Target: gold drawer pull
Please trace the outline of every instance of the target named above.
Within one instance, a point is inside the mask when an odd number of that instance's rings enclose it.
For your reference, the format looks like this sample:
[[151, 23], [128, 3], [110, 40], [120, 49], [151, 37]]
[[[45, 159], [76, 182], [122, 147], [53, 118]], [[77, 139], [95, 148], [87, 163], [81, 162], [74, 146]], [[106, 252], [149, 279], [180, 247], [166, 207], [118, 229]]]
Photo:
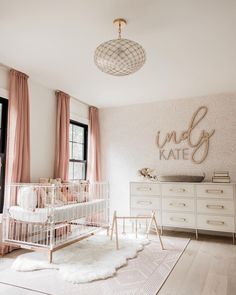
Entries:
[[213, 225], [224, 225], [225, 222], [223, 221], [209, 220], [207, 220], [207, 223]]
[[207, 205], [205, 206], [209, 209], [224, 209], [224, 206], [222, 205]]
[[147, 192], [145, 191], [150, 191], [153, 189], [150, 187], [137, 187], [138, 192], [139, 191], [142, 191]]
[[177, 207], [184, 207], [187, 205], [184, 203], [169, 203], [170, 206]]
[[185, 222], [186, 220], [186, 218], [172, 217], [169, 219], [172, 221], [176, 221]]
[[176, 193], [181, 192], [186, 192], [186, 189], [182, 188], [178, 189], [175, 189], [172, 188], [168, 190], [172, 192], [178, 192]]
[[141, 205], [150, 205], [153, 203], [150, 201], [138, 201], [137, 203]]
[[220, 189], [216, 190], [218, 189], [208, 189], [207, 188], [206, 193], [213, 194], [223, 194], [224, 191], [222, 190], [218, 190]]

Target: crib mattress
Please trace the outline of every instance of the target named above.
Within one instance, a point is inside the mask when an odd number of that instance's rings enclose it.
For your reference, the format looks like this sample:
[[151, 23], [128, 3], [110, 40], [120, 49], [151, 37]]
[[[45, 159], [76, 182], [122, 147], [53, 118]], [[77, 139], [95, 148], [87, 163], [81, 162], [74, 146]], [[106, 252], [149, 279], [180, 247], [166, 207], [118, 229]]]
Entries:
[[19, 206], [11, 206], [9, 209], [9, 213], [11, 217], [19, 221], [33, 223], [44, 223], [49, 221], [50, 214], [52, 214], [54, 223], [69, 221], [75, 220], [80, 218], [93, 216], [94, 214], [98, 214], [104, 210], [106, 204], [106, 200], [102, 199], [99, 199], [91, 201], [82, 203], [71, 204], [62, 206], [54, 207], [52, 212], [49, 208], [36, 208], [35, 211], [24, 209]]

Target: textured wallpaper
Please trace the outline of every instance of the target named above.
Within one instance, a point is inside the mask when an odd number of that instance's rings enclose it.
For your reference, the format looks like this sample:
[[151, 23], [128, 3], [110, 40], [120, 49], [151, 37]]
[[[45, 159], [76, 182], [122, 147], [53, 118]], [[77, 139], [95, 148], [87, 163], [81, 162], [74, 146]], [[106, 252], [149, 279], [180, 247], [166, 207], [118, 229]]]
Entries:
[[[229, 171], [232, 181], [236, 181], [236, 94], [231, 93], [197, 98], [174, 100], [127, 106], [115, 108], [100, 109], [102, 162], [102, 167], [103, 179], [110, 181], [112, 207], [120, 209], [124, 213], [128, 213], [129, 205], [129, 182], [133, 180], [138, 180], [137, 170], [143, 167], [155, 168], [160, 175], [173, 174], [182, 174], [197, 175], [206, 174], [206, 179], [210, 180], [214, 171], [217, 170]], [[160, 160], [160, 151], [156, 143], [157, 133], [160, 130], [160, 141], [162, 144], [166, 134], [174, 130], [178, 139], [183, 131], [187, 130], [194, 112], [201, 106], [206, 106], [209, 110], [203, 119], [197, 124], [192, 132], [192, 142], [196, 143], [201, 136], [203, 131], [209, 133], [215, 131], [209, 139], [209, 150], [206, 159], [200, 164], [193, 163], [190, 159], [194, 149], [189, 147], [187, 140], [183, 140], [180, 144], [175, 144], [171, 141], [164, 146], [165, 151]], [[203, 144], [199, 151], [198, 158], [204, 153], [205, 146]], [[170, 148], [173, 152], [169, 156]], [[169, 157], [169, 161], [164, 159]]]

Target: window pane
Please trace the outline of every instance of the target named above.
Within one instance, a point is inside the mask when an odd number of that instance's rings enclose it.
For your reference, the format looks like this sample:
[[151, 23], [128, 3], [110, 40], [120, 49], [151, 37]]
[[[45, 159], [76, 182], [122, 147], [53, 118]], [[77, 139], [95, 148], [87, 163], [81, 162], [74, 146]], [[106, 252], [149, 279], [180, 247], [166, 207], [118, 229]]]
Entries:
[[72, 147], [72, 142], [69, 142], [69, 154], [70, 152], [69, 156], [70, 154], [69, 158], [72, 159], [73, 158]]
[[85, 179], [85, 163], [80, 163], [74, 162], [74, 179]]
[[76, 180], [85, 179], [86, 163], [86, 162], [81, 163], [80, 161], [86, 161], [86, 157], [85, 159], [86, 153], [85, 149], [87, 146], [87, 140], [86, 133], [87, 127], [81, 126], [76, 123], [73, 123], [71, 120], [70, 124], [69, 137], [70, 160], [69, 167], [69, 179], [72, 180]]
[[84, 129], [85, 128], [75, 125], [73, 127], [73, 141], [79, 143], [84, 143]]
[[70, 162], [69, 165], [69, 180], [73, 180], [74, 179], [73, 172], [73, 162]]
[[85, 180], [86, 178], [86, 163], [82, 163], [82, 171], [83, 177], [81, 178]]
[[69, 133], [69, 141], [70, 141], [74, 140], [72, 139], [73, 129], [73, 124], [70, 124]]
[[70, 162], [69, 165], [69, 180], [85, 180], [85, 172], [86, 164], [84, 163], [74, 162]]
[[82, 160], [84, 159], [83, 150], [83, 144], [75, 143], [73, 143], [73, 153], [72, 157], [73, 156], [72, 158], [76, 160]]

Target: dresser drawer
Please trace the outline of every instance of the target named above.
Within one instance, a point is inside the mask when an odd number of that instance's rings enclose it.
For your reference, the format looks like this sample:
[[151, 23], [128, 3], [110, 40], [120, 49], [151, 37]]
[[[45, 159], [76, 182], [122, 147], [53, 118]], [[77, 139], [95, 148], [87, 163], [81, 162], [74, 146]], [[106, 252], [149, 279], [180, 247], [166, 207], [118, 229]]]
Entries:
[[215, 215], [198, 215], [197, 218], [197, 228], [199, 229], [203, 229], [217, 231], [234, 232], [235, 225], [234, 224], [234, 217], [223, 216]]
[[131, 208], [141, 209], [158, 210], [161, 208], [160, 203], [160, 198], [156, 197], [151, 197], [135, 196], [131, 196]]
[[156, 183], [131, 183], [130, 186], [130, 191], [131, 195], [138, 195], [147, 196], [156, 195], [160, 195], [160, 185]]
[[233, 186], [231, 185], [223, 185], [219, 184], [215, 185], [215, 184], [213, 185], [197, 185], [197, 197], [200, 198], [224, 198], [233, 199]]
[[186, 213], [177, 213], [163, 212], [162, 217], [162, 223], [164, 226], [183, 227], [191, 228], [195, 228], [195, 219], [194, 214]]
[[178, 183], [171, 183], [173, 184], [167, 183], [169, 184], [162, 184], [162, 194], [164, 197], [167, 196], [176, 196], [185, 197], [183, 196], [190, 197], [194, 197], [194, 186], [192, 185], [187, 184], [183, 183], [184, 184]]
[[234, 202], [230, 200], [212, 199], [198, 199], [197, 202], [197, 212], [200, 213], [209, 213], [219, 215], [234, 215]]
[[162, 209], [168, 211], [176, 211], [185, 212], [187, 211], [194, 212], [194, 199], [180, 198], [163, 198], [162, 203]]

